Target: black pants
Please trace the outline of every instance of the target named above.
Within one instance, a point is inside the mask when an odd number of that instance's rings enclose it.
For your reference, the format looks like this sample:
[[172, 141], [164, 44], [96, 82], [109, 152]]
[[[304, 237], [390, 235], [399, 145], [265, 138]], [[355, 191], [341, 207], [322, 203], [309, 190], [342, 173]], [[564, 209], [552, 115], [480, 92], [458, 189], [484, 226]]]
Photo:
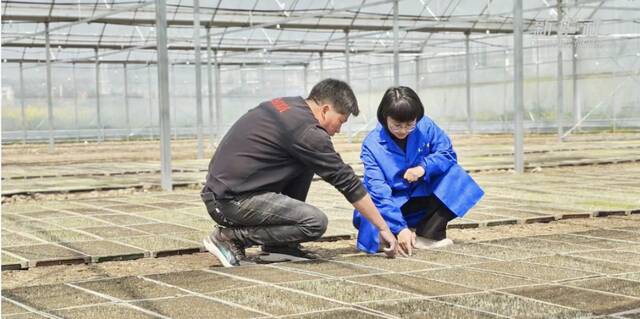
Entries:
[[418, 224], [416, 228], [416, 235], [430, 239], [437, 240], [441, 240], [446, 238], [446, 229], [448, 222], [457, 217], [456, 215], [447, 208], [434, 194], [428, 197], [416, 197], [411, 199], [400, 208], [404, 216], [421, 211], [426, 211], [426, 215]]
[[328, 223], [327, 217], [320, 209], [304, 202], [309, 189], [313, 174], [308, 172], [304, 172], [295, 178], [283, 189], [282, 193], [266, 192], [251, 194], [245, 194], [232, 199], [216, 200], [205, 189], [202, 194], [207, 210], [214, 221], [219, 224], [226, 227], [225, 233], [247, 246], [258, 245], [281, 246], [315, 240], [321, 237], [326, 230]]

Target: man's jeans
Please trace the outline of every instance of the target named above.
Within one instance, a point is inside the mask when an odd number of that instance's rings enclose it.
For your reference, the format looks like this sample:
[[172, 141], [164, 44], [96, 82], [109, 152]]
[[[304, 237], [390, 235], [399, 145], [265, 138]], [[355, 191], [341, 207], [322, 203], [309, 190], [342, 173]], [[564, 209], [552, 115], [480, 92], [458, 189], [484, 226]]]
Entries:
[[225, 234], [229, 234], [236, 240], [248, 247], [254, 245], [280, 246], [316, 240], [322, 236], [326, 230], [328, 223], [326, 215], [319, 209], [304, 202], [310, 185], [312, 174], [301, 176], [292, 183], [291, 191], [282, 194], [272, 192], [242, 195], [233, 199], [215, 200], [212, 193], [203, 192], [202, 197], [210, 215], [218, 224], [226, 227]]

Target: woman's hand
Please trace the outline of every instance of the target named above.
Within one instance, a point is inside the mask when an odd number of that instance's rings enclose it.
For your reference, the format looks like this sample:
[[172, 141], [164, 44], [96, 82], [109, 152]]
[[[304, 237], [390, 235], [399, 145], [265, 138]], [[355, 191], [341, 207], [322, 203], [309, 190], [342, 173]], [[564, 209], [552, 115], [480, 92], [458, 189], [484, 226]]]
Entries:
[[425, 172], [424, 168], [420, 166], [418, 166], [411, 168], [406, 170], [406, 171], [403, 177], [405, 179], [409, 182], [415, 182], [425, 174]]
[[415, 241], [416, 239], [415, 235], [409, 228], [405, 228], [397, 234], [398, 242], [398, 250], [401, 255], [407, 257], [412, 255], [412, 249], [415, 245]]

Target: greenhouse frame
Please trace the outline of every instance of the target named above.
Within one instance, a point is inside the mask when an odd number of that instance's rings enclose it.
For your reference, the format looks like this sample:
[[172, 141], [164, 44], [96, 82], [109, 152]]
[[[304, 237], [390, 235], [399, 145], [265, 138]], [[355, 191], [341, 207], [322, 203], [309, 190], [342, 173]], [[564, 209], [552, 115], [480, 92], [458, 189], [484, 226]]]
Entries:
[[375, 127], [375, 110], [382, 92], [390, 86], [403, 85], [413, 87], [422, 98], [429, 115], [448, 131], [470, 133], [514, 133], [514, 168], [521, 173], [524, 168], [523, 139], [525, 132], [553, 132], [561, 142], [580, 130], [637, 128], [640, 124], [640, 2], [629, 0], [606, 1], [576, 0], [485, 0], [479, 1], [445, 0], [312, 1], [301, 0], [201, 1], [197, 0], [61, 1], [8, 0], [2, 2], [2, 143], [33, 143], [47, 140], [52, 151], [58, 141], [102, 141], [108, 139], [159, 139], [161, 146], [162, 188], [171, 189], [171, 139], [197, 137], [197, 158], [203, 158], [205, 147], [212, 147], [238, 117], [262, 101], [277, 96], [306, 95], [313, 84], [328, 76], [350, 82], [359, 100], [362, 115], [349, 121], [344, 133], [351, 138]]

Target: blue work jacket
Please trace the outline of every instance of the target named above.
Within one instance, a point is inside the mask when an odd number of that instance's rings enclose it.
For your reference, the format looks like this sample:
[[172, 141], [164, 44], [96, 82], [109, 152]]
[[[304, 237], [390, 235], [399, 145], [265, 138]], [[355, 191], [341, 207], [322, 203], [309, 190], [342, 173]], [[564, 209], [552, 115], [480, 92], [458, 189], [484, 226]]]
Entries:
[[[457, 157], [447, 134], [425, 115], [416, 125], [416, 129], [407, 136], [406, 153], [395, 143], [387, 130], [379, 124], [365, 139], [362, 146], [361, 158], [364, 165], [364, 183], [374, 203], [389, 226], [392, 233], [396, 235], [406, 227], [416, 227], [427, 211], [416, 212], [404, 217], [400, 209], [410, 198], [436, 195], [456, 216], [461, 217], [480, 200], [484, 192], [464, 169], [457, 164]], [[353, 223], [358, 230], [357, 245], [358, 249], [370, 253], [377, 253], [379, 246], [378, 229], [355, 209]], [[418, 166], [424, 167], [425, 174], [420, 180], [410, 183], [403, 178], [405, 170]]]

